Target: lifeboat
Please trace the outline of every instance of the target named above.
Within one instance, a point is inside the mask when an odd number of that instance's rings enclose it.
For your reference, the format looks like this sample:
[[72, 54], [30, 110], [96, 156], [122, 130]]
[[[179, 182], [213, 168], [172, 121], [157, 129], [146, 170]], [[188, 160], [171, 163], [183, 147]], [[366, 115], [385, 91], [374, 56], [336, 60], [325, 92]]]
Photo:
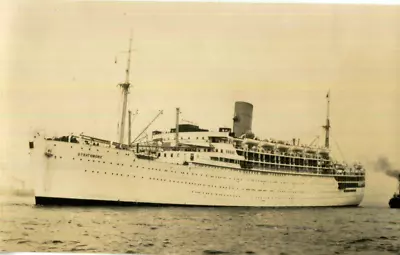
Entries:
[[249, 145], [249, 147], [251, 147], [255, 145], [257, 145], [261, 142], [253, 139], [245, 139], [242, 141], [242, 145]]
[[277, 148], [280, 150], [287, 150], [291, 147], [286, 144], [277, 144]]
[[308, 153], [312, 153], [313, 154], [317, 152], [317, 149], [316, 148], [308, 147], [306, 149], [307, 154]]
[[304, 150], [305, 149], [299, 146], [292, 146], [291, 149], [293, 152], [303, 152]]
[[319, 151], [319, 153], [325, 155], [329, 154], [329, 149], [325, 148], [320, 148]]
[[261, 141], [260, 146], [264, 148], [271, 148], [275, 147], [275, 144], [272, 142], [268, 140], [263, 140], [265, 141]]

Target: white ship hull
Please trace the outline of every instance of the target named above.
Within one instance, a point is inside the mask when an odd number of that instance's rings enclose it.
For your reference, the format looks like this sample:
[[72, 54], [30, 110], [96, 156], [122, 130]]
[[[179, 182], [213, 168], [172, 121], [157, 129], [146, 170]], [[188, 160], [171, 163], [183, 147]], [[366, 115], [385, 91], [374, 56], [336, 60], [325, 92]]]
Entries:
[[333, 176], [319, 176], [292, 174], [257, 173], [234, 169], [191, 165], [187, 166], [136, 158], [132, 152], [124, 150], [55, 141], [47, 141], [38, 136], [34, 143], [34, 147], [31, 151], [32, 163], [35, 173], [36, 179], [34, 191], [37, 204], [81, 204], [85, 205], [110, 203], [129, 204], [139, 204], [211, 206], [276, 207], [309, 207], [332, 206], [356, 206], [360, 204], [364, 195], [364, 187], [353, 188], [351, 193], [338, 189], [338, 184]]

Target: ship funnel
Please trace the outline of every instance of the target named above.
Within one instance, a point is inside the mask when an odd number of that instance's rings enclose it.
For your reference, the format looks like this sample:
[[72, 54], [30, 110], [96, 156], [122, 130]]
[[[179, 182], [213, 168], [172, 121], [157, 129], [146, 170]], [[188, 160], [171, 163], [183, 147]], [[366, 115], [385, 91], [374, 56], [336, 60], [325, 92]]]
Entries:
[[245, 102], [242, 102], [238, 101], [240, 102], [235, 102], [234, 112], [233, 127], [233, 132], [236, 137], [239, 137], [248, 132], [252, 130], [252, 123], [253, 105], [249, 103]]

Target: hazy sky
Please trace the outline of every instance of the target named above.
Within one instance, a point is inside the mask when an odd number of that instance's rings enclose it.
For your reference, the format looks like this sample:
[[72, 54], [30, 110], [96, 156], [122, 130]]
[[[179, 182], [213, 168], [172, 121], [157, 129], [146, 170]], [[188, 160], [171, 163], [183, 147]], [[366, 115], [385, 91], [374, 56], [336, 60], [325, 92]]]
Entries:
[[[77, 3], [39, 4], [34, 2], [15, 5], [8, 13], [7, 33], [2, 58], [7, 63], [1, 96], [2, 106], [2, 138], [6, 138], [7, 155], [2, 158], [7, 161], [7, 171], [20, 176], [28, 172], [27, 159], [29, 132], [36, 128], [45, 128], [48, 135], [83, 132], [117, 141], [117, 123], [120, 119], [121, 93], [116, 85], [124, 80], [126, 55], [119, 52], [128, 50], [129, 29], [133, 29], [133, 45], [136, 51], [132, 54], [131, 81], [134, 86], [130, 93], [129, 109], [140, 111], [133, 124], [133, 134], [138, 134], [162, 108], [164, 113], [149, 130], [170, 128], [174, 126], [175, 107], [181, 107], [182, 118], [196, 123], [205, 128], [215, 129], [221, 126], [232, 127], [233, 107], [236, 100], [248, 101], [254, 105], [253, 130], [260, 138], [291, 139], [296, 136], [304, 143], [310, 143], [317, 134], [321, 136], [326, 112], [325, 92], [331, 90], [331, 119], [334, 151], [341, 160], [336, 143], [348, 161], [360, 160], [365, 164], [381, 155], [386, 155], [396, 165], [400, 165], [398, 158], [400, 142], [399, 120], [400, 94], [400, 6], [279, 4], [153, 3]], [[367, 169], [369, 174], [367, 196], [383, 198], [384, 204], [396, 187], [396, 181]]]

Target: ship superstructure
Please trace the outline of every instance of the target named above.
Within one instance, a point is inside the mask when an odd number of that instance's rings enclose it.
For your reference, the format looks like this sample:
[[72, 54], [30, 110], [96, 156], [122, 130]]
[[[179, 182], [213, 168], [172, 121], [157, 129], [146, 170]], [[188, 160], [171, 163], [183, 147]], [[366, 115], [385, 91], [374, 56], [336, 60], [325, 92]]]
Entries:
[[[325, 147], [300, 145], [299, 140], [286, 141], [271, 139], [261, 139], [252, 134], [253, 105], [247, 102], [235, 102], [233, 128], [220, 128], [216, 131], [202, 129], [197, 124], [180, 124], [180, 109], [176, 108], [176, 125], [167, 132], [153, 131], [151, 139], [145, 142], [135, 139], [131, 142], [130, 132], [128, 138], [129, 143], [125, 143], [124, 131], [129, 87], [129, 57], [126, 81], [119, 86], [123, 89], [124, 97], [119, 142], [115, 142], [86, 135], [45, 138], [39, 132], [29, 144], [36, 178], [35, 191], [36, 204], [80, 204], [84, 205], [109, 203], [120, 204], [146, 204], [212, 206], [286, 207], [293, 206], [358, 206], [364, 197], [365, 179], [365, 172], [361, 164], [357, 163], [352, 165], [336, 162], [331, 156], [329, 144], [329, 92], [327, 96], [328, 110], [325, 128]], [[150, 127], [150, 123], [138, 137]], [[161, 115], [162, 110], [153, 120]]]

